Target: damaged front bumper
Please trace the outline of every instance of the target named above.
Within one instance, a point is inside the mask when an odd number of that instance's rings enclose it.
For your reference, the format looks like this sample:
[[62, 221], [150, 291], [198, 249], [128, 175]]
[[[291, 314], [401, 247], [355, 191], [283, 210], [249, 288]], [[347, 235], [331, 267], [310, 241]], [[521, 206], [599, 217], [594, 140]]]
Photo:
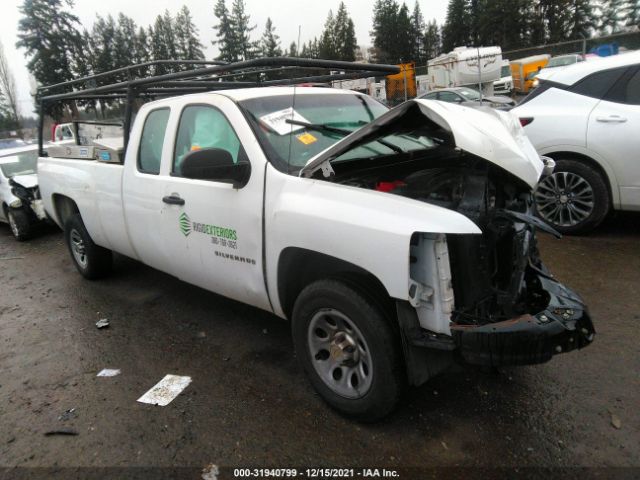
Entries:
[[509, 366], [539, 364], [549, 361], [554, 355], [586, 347], [594, 341], [595, 330], [586, 307], [578, 295], [551, 277], [539, 272], [538, 277], [542, 287], [549, 295], [547, 306], [537, 314], [527, 314], [506, 321], [474, 325], [450, 324], [451, 336], [429, 332], [420, 326], [416, 310], [407, 302], [397, 301], [397, 311], [400, 325], [409, 383], [417, 386], [443, 371], [456, 360], [463, 363], [482, 366]]
[[549, 294], [550, 299], [547, 307], [542, 311], [534, 315], [524, 315], [505, 321], [480, 325], [467, 325], [451, 324], [451, 331], [456, 350], [465, 362], [476, 365], [491, 366], [523, 365], [544, 363], [550, 360], [554, 355], [585, 347], [593, 341], [595, 332], [588, 310], [578, 295], [552, 278], [541, 274], [538, 277], [544, 290]]

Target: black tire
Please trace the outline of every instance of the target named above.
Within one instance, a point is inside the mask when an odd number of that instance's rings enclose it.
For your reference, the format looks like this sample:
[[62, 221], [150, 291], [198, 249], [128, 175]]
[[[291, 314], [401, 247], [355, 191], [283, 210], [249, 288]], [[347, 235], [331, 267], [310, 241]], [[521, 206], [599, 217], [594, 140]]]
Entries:
[[27, 240], [31, 237], [33, 230], [30, 219], [27, 213], [21, 209], [12, 208], [8, 207], [6, 211], [8, 221], [13, 235], [16, 240], [21, 242]]
[[[95, 244], [88, 233], [81, 218], [80, 214], [75, 214], [66, 221], [64, 226], [65, 240], [71, 256], [71, 258], [77, 269], [85, 278], [92, 280], [102, 278], [106, 276], [111, 272], [112, 266], [112, 252]], [[75, 248], [82, 247], [81, 253]]]
[[[611, 202], [606, 180], [599, 171], [590, 165], [577, 160], [556, 159], [556, 166], [552, 175], [572, 174], [581, 178], [590, 188], [592, 192], [592, 205], [588, 215], [573, 224], [568, 224], [565, 217], [564, 222], [550, 218], [549, 206], [545, 208], [544, 199], [541, 194], [550, 192], [544, 190], [543, 183], [550, 187], [550, 179], [542, 179], [535, 193], [537, 215], [547, 223], [562, 234], [571, 235], [585, 234], [596, 228], [607, 216], [611, 207]], [[579, 185], [584, 186], [584, 182]]]
[[[296, 354], [311, 382], [322, 398], [332, 407], [341, 413], [362, 421], [370, 422], [379, 420], [390, 413], [396, 406], [404, 389], [406, 377], [400, 339], [383, 310], [355, 287], [336, 280], [329, 279], [316, 282], [306, 287], [297, 298], [294, 306], [292, 318], [292, 334]], [[319, 361], [311, 351], [309, 336], [313, 319], [327, 311], [334, 311], [344, 315], [355, 327], [357, 334], [362, 336], [372, 367], [365, 370], [371, 374], [367, 384], [367, 390], [358, 398], [348, 398], [338, 393], [317, 373], [314, 363]], [[336, 361], [332, 350], [330, 357], [325, 360]], [[333, 332], [328, 338], [336, 338], [337, 332]], [[353, 383], [347, 378], [348, 384]]]

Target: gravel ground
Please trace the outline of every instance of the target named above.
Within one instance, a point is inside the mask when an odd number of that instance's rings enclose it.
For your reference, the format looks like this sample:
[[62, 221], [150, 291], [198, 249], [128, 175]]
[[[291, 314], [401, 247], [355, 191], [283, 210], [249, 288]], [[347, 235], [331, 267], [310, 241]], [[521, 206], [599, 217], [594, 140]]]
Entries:
[[[601, 477], [640, 475], [640, 239], [640, 214], [628, 214], [612, 219], [588, 237], [541, 238], [543, 258], [556, 276], [579, 292], [590, 306], [597, 332], [595, 343], [585, 350], [558, 356], [547, 364], [488, 372], [458, 367], [409, 392], [397, 412], [381, 423], [370, 425], [357, 424], [331, 411], [312, 390], [295, 361], [287, 324], [271, 315], [189, 285], [126, 258], [117, 256], [114, 275], [103, 281], [87, 282], [74, 270], [60, 233], [53, 229], [27, 243], [15, 243], [6, 224], [0, 227], [0, 467], [194, 467], [198, 471], [210, 463], [226, 467], [349, 466], [401, 468], [482, 467], [598, 467]], [[167, 373], [192, 376], [193, 382], [170, 405], [160, 408], [135, 401]], [[121, 375], [111, 378], [96, 378], [102, 368], [121, 368]], [[0, 476], [34, 473], [37, 469], [0, 470]], [[72, 429], [78, 435], [43, 435], [49, 430]], [[98, 330], [94, 322], [108, 317], [111, 327]]]

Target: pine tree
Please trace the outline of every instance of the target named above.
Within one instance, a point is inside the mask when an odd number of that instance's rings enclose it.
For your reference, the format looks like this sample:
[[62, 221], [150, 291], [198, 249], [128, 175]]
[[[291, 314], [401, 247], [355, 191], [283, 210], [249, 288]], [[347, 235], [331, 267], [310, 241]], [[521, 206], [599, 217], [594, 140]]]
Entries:
[[403, 2], [398, 12], [398, 15], [396, 21], [396, 34], [395, 39], [397, 47], [397, 58], [396, 62], [400, 62], [404, 63], [413, 61], [414, 44], [412, 36], [412, 21], [410, 13], [406, 3]]
[[267, 19], [264, 32], [261, 39], [260, 48], [261, 55], [264, 57], [277, 57], [282, 56], [282, 49], [280, 46], [279, 36], [275, 32], [275, 28], [270, 18]]
[[470, 6], [468, 0], [450, 0], [448, 6], [446, 20], [442, 30], [443, 49], [447, 52], [458, 46], [464, 46], [469, 44], [471, 39], [470, 33], [471, 25], [471, 21]]
[[137, 62], [135, 55], [135, 48], [132, 48], [132, 40], [135, 42], [137, 26], [133, 19], [119, 12], [117, 23], [114, 31], [113, 54], [114, 59], [113, 68], [118, 68], [125, 67]]
[[10, 125], [14, 128], [19, 127], [19, 117], [17, 105], [17, 98], [15, 80], [12, 72], [9, 66], [4, 50], [4, 46], [0, 42], [0, 106], [1, 116], [3, 117], [5, 126]]
[[[152, 60], [151, 49], [149, 42], [151, 27], [148, 30], [141, 26], [135, 35], [132, 40], [132, 49], [134, 57], [134, 63], [138, 64], [150, 62]], [[149, 75], [150, 69], [149, 67], [142, 67], [137, 70], [138, 75], [143, 76]]]
[[289, 49], [285, 56], [292, 57], [298, 57], [298, 52], [296, 42], [291, 42]]
[[213, 27], [216, 32], [216, 39], [211, 44], [217, 45], [219, 53], [215, 59], [228, 62], [233, 62], [238, 60], [238, 53], [236, 47], [236, 41], [234, 27], [234, 23], [231, 18], [230, 13], [225, 4], [225, 0], [217, 0], [214, 10], [214, 14], [217, 18], [219, 23]]
[[321, 59], [334, 60], [338, 58], [336, 32], [336, 20], [331, 9], [330, 9], [320, 38], [319, 47], [319, 54]]
[[429, 60], [434, 58], [441, 54], [441, 41], [440, 28], [434, 18], [431, 22], [429, 22], [426, 28], [424, 36], [424, 43], [423, 50], [424, 50], [426, 59]]
[[250, 26], [250, 16], [245, 11], [245, 5], [244, 0], [233, 0], [231, 15], [231, 22], [233, 30], [233, 35], [235, 43], [235, 47], [237, 55], [236, 60], [247, 60], [256, 57], [259, 51], [258, 42], [252, 42], [250, 39], [250, 34], [257, 26]]
[[623, 17], [626, 0], [604, 0], [602, 3], [599, 29], [602, 34], [611, 34], [619, 32], [624, 24]]
[[412, 25], [412, 30], [410, 35], [413, 39], [412, 58], [419, 65], [426, 65], [427, 57], [425, 50], [425, 30], [426, 26], [417, 0], [416, 0], [414, 6], [411, 19]]
[[[167, 9], [163, 15], [158, 15], [154, 23], [150, 40], [151, 44], [152, 57], [154, 61], [161, 60], [171, 60], [176, 58], [178, 50], [177, 46], [172, 17]], [[176, 69], [165, 65], [156, 65], [154, 71], [155, 76], [173, 72]]]
[[73, 0], [25, 0], [19, 8], [22, 17], [19, 21], [18, 28], [18, 40], [16, 47], [25, 49], [28, 60], [27, 68], [39, 84], [48, 85], [73, 79], [73, 55], [82, 38], [78, 29], [79, 21], [77, 17], [64, 9], [73, 9]]
[[[183, 60], [204, 60], [205, 56], [202, 49], [203, 47], [200, 41], [197, 27], [194, 25], [192, 16], [187, 6], [185, 4], [175, 17], [174, 25], [174, 29], [177, 53], [177, 58]], [[184, 68], [191, 68], [189, 65]]]
[[574, 39], [589, 38], [596, 26], [593, 5], [591, 0], [571, 0], [570, 10], [569, 33], [569, 38]]
[[376, 0], [374, 5], [373, 28], [370, 34], [372, 39], [373, 47], [372, 52], [374, 61], [381, 63], [396, 63], [399, 57], [398, 52], [397, 37], [398, 39], [397, 21], [399, 6], [395, 0]]
[[108, 71], [114, 69], [115, 61], [115, 39], [116, 25], [113, 18], [110, 14], [105, 18], [98, 15], [92, 29], [90, 36], [90, 54], [88, 57], [93, 73], [99, 73]]
[[640, 28], [640, 0], [628, 0], [626, 8], [627, 21], [626, 26], [629, 27], [634, 27]]
[[355, 28], [354, 23], [347, 11], [345, 4], [341, 1], [335, 18], [333, 39], [334, 37], [335, 59], [345, 61], [354, 61], [357, 47], [357, 40], [355, 34]]

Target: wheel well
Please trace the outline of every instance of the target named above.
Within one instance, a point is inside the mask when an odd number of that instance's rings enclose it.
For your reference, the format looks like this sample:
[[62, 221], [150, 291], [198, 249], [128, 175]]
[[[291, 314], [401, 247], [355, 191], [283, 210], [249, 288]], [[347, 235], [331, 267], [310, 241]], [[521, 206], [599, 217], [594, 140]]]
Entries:
[[278, 264], [278, 294], [281, 307], [286, 317], [290, 319], [295, 301], [303, 289], [310, 284], [321, 279], [332, 278], [343, 281], [358, 289], [381, 307], [385, 312], [393, 314], [395, 305], [382, 283], [371, 273], [358, 266], [334, 257], [310, 250], [294, 247], [290, 247], [283, 250], [280, 256]]
[[576, 160], [584, 163], [594, 168], [605, 180], [610, 201], [613, 202], [613, 197], [612, 193], [611, 180], [602, 166], [597, 161], [586, 155], [574, 152], [561, 151], [559, 152], [546, 153], [545, 155], [555, 160]]
[[64, 228], [64, 225], [67, 219], [73, 215], [79, 213], [79, 209], [75, 201], [68, 197], [63, 195], [57, 194], [53, 194], [53, 203], [56, 215], [61, 227]]

